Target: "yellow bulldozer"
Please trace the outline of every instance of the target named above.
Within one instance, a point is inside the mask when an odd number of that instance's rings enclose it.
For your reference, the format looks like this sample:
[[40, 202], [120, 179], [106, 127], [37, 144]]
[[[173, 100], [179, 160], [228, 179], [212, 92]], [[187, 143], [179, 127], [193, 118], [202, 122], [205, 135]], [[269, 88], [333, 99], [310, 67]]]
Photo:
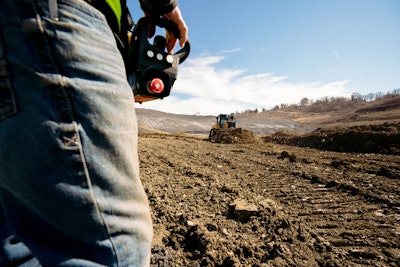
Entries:
[[221, 114], [216, 117], [216, 122], [213, 126], [212, 124], [212, 128], [210, 131], [208, 140], [212, 142], [218, 142], [219, 139], [223, 136], [232, 132], [242, 131], [241, 130], [241, 129], [236, 128], [236, 119], [233, 113], [229, 114]]

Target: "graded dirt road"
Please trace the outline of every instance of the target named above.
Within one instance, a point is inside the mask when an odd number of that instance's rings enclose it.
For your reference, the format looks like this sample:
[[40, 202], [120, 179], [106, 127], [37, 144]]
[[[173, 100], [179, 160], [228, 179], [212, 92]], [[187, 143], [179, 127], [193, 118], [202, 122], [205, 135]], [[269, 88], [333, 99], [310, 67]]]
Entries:
[[[141, 167], [141, 176], [148, 195], [153, 214], [154, 230], [153, 256], [151, 266], [344, 266], [400, 266], [400, 154], [395, 154], [336, 152], [320, 150], [304, 147], [277, 144], [272, 137], [254, 136], [250, 133], [227, 144], [208, 142], [205, 138], [174, 134], [140, 134], [139, 139], [139, 155]], [[400, 124], [395, 124], [391, 129], [400, 134]], [[392, 147], [400, 145], [393, 142]]]

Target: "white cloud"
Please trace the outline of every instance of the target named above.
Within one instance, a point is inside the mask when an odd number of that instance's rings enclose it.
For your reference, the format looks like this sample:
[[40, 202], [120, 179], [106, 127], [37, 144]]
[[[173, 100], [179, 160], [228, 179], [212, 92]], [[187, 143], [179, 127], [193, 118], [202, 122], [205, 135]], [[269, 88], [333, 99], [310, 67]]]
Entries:
[[222, 50], [221, 53], [225, 54], [234, 53], [242, 50], [242, 48], [233, 48], [235, 49], [227, 50]]
[[156, 100], [137, 105], [137, 107], [153, 109], [171, 113], [186, 114], [216, 115], [220, 113], [227, 113], [257, 108], [260, 110], [263, 108], [270, 108], [283, 103], [291, 104], [298, 103], [304, 97], [316, 100], [326, 96], [350, 96], [350, 88], [347, 88], [348, 80], [327, 83], [322, 81], [308, 82], [291, 82], [288, 77], [269, 73], [247, 74], [245, 69], [223, 68], [216, 67], [225, 58], [221, 56], [201, 56], [201, 57], [189, 59], [180, 66], [179, 75], [170, 96], [162, 100]]
[[338, 51], [333, 48], [331, 48], [332, 51], [337, 59], [340, 59], [340, 56], [338, 52], [336, 52]]

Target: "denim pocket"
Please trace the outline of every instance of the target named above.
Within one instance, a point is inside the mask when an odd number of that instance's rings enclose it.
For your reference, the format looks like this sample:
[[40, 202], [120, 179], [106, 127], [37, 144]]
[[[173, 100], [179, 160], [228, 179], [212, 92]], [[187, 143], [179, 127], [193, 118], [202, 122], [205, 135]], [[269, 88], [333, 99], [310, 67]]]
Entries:
[[3, 56], [3, 43], [0, 35], [0, 122], [11, 116], [15, 115], [17, 112], [16, 102], [13, 89], [11, 85], [10, 78], [10, 73], [7, 67], [7, 63]]

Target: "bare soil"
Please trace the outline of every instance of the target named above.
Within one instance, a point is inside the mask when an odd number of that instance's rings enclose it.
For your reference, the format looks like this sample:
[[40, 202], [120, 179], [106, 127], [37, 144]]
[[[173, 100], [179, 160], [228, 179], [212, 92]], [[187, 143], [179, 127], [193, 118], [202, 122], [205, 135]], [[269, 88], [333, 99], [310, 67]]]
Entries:
[[[154, 227], [153, 253], [151, 266], [325, 266], [394, 266], [400, 266], [400, 124], [398, 119], [385, 122], [365, 121], [361, 126], [344, 122], [301, 134], [297, 132], [277, 131], [273, 134], [260, 134], [244, 129], [222, 135], [214, 142], [207, 141], [207, 135], [193, 135], [174, 133], [141, 133], [139, 137], [139, 155], [141, 167], [141, 176], [151, 204]], [[302, 120], [310, 123], [310, 117]]]

